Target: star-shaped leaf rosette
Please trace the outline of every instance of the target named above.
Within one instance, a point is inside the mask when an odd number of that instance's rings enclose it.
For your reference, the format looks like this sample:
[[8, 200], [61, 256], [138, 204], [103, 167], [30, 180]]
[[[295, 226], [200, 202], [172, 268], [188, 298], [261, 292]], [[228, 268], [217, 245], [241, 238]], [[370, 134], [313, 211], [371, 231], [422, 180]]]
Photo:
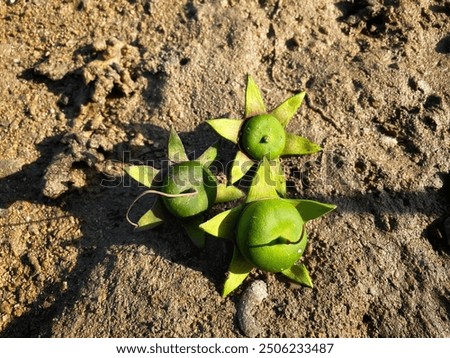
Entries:
[[289, 98], [270, 112], [267, 112], [260, 90], [250, 75], [248, 75], [245, 96], [245, 106], [244, 119], [230, 119], [226, 118], [212, 119], [206, 121], [219, 135], [237, 145], [238, 149], [231, 168], [230, 179], [232, 185], [246, 175], [255, 162], [259, 162], [265, 158], [269, 160], [271, 169], [277, 181], [276, 189], [282, 196], [286, 196], [286, 182], [280, 162], [280, 156], [313, 154], [321, 150], [320, 146], [303, 137], [288, 132], [284, 130], [299, 108], [305, 96], [305, 92], [299, 93]]
[[[129, 165], [124, 167], [125, 172], [138, 182], [149, 188], [136, 198], [129, 208], [127, 214], [128, 221], [140, 230], [154, 228], [169, 220], [178, 219], [192, 241], [198, 248], [203, 248], [205, 243], [205, 232], [199, 229], [199, 225], [204, 221], [204, 214], [213, 204], [235, 200], [244, 196], [243, 192], [236, 187], [218, 183], [215, 177], [209, 169], [217, 154], [217, 146], [211, 146], [195, 160], [189, 160], [182, 142], [177, 133], [171, 129], [168, 146], [168, 158], [171, 164], [167, 169], [159, 170], [149, 165]], [[147, 194], [159, 195], [152, 207], [135, 223], [129, 219], [130, 210], [137, 201]]]
[[312, 287], [312, 282], [307, 269], [304, 264], [298, 262], [305, 250], [307, 243], [307, 236], [305, 225], [308, 221], [318, 218], [335, 209], [336, 205], [326, 204], [310, 200], [281, 198], [276, 190], [274, 174], [267, 159], [263, 158], [254, 176], [244, 204], [221, 213], [200, 225], [201, 229], [215, 237], [232, 240], [234, 249], [229, 269], [228, 276], [225, 281], [222, 296], [225, 297], [238, 287], [255, 267], [262, 270], [282, 274], [291, 280], [306, 286]]

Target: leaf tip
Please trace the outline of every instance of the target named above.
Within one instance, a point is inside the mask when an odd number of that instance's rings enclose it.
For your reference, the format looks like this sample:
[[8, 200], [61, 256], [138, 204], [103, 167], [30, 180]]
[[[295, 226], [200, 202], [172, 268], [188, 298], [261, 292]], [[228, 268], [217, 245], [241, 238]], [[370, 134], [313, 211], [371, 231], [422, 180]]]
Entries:
[[266, 107], [259, 88], [250, 74], [247, 75], [247, 80], [245, 92], [245, 106], [244, 117], [247, 118], [266, 112]]

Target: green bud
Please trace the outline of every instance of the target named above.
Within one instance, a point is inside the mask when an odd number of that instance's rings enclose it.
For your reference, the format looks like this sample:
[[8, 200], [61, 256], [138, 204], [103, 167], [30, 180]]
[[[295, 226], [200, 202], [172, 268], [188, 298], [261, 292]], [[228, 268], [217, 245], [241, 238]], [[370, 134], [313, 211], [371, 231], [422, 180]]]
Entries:
[[277, 118], [268, 114], [262, 114], [250, 118], [244, 122], [244, 124], [241, 136], [241, 146], [244, 151], [253, 158], [257, 160], [262, 160], [264, 157], [270, 160], [277, 158], [282, 152], [285, 146], [286, 136], [285, 130]]
[[170, 167], [168, 174], [164, 177], [161, 189], [165, 194], [182, 194], [196, 191], [197, 195], [176, 197], [162, 197], [163, 202], [169, 211], [178, 218], [185, 218], [197, 215], [209, 209], [214, 203], [217, 193], [217, 182], [211, 171], [197, 161], [190, 161], [180, 163]]
[[259, 268], [271, 272], [281, 272], [291, 267], [303, 254], [304, 246], [306, 235], [304, 235], [303, 228], [304, 223], [302, 218], [295, 207], [289, 203], [280, 199], [267, 199], [253, 202], [247, 205], [242, 213], [237, 226], [237, 245], [244, 258]]

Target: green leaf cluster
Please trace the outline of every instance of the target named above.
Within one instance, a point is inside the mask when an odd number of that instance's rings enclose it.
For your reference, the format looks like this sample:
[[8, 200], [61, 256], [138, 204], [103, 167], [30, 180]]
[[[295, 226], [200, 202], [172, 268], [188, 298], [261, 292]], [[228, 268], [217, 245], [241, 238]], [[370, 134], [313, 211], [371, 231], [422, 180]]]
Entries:
[[[312, 288], [312, 282], [307, 269], [300, 261], [307, 244], [306, 223], [336, 209], [333, 205], [310, 200], [286, 198], [286, 181], [280, 157], [291, 155], [305, 155], [319, 152], [322, 148], [308, 139], [286, 131], [286, 127], [296, 113], [304, 98], [305, 91], [292, 96], [271, 111], [267, 111], [261, 92], [252, 77], [248, 75], [245, 96], [244, 119], [229, 118], [211, 119], [206, 121], [219, 135], [235, 144], [237, 148], [227, 184], [219, 184], [208, 168], [217, 156], [219, 148], [217, 144], [210, 147], [195, 160], [189, 160], [181, 140], [175, 131], [171, 130], [168, 143], [168, 158], [173, 164], [166, 173], [149, 166], [131, 165], [124, 168], [128, 175], [149, 189], [140, 196], [150, 193], [159, 195], [154, 205], [134, 225], [139, 230], [155, 228], [173, 216], [179, 221], [194, 244], [200, 248], [204, 247], [206, 234], [218, 238], [229, 240], [233, 246], [233, 254], [221, 295], [226, 296], [236, 289], [255, 267], [261, 269], [282, 274], [291, 280]], [[240, 205], [206, 220], [206, 215], [213, 204], [237, 200], [246, 197]], [[241, 179], [247, 175], [251, 175], [251, 184], [244, 193], [238, 186]]]

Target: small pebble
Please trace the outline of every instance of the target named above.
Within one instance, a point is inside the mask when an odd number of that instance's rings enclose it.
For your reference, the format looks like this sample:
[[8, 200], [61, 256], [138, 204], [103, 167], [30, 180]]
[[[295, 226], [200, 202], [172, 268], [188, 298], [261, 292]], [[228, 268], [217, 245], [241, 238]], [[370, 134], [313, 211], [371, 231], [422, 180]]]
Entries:
[[263, 300], [268, 297], [267, 288], [265, 282], [260, 280], [256, 280], [247, 288], [239, 302], [237, 309], [238, 319], [239, 324], [242, 331], [246, 336], [252, 338], [257, 336], [261, 331], [260, 325], [256, 320], [254, 316], [256, 310]]
[[384, 147], [390, 148], [394, 147], [398, 145], [398, 142], [396, 138], [388, 136], [381, 136], [380, 141]]
[[12, 307], [6, 302], [2, 302], [0, 305], [0, 313], [4, 314], [9, 315], [12, 313]]
[[38, 260], [34, 254], [28, 252], [27, 257], [32, 267], [34, 268], [36, 274], [41, 272], [41, 266]]
[[0, 218], [5, 218], [8, 214], [8, 209], [2, 208], [0, 208]]

